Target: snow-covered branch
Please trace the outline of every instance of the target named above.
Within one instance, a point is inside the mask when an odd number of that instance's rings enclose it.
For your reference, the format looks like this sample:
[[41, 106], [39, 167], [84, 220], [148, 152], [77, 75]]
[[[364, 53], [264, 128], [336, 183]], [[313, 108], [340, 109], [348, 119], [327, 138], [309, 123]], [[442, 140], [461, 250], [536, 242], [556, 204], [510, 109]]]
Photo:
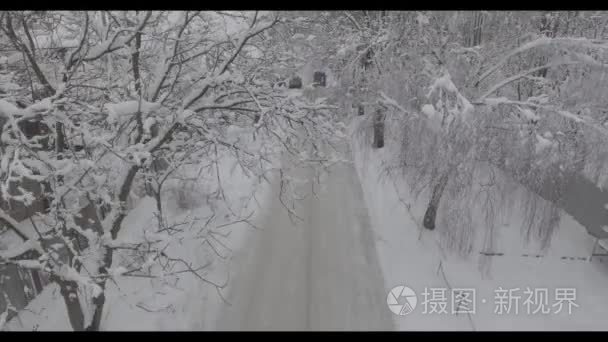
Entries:
[[533, 73], [543, 70], [560, 66], [565, 65], [573, 65], [580, 64], [580, 62], [574, 61], [562, 61], [560, 62], [554, 62], [550, 63], [523, 71], [513, 76], [509, 77], [493, 86], [482, 95], [478, 99], [476, 102], [482, 102], [485, 98], [494, 93], [505, 86], [526, 76]]
[[[73, 55], [69, 61], [68, 65], [74, 65], [79, 58], [86, 62], [90, 62], [98, 59], [106, 54], [117, 50], [129, 44], [146, 25], [152, 14], [152, 11], [147, 11], [139, 23], [134, 29], [122, 28], [113, 33], [111, 37], [98, 43], [97, 45], [89, 49], [84, 56]], [[127, 31], [129, 34], [125, 36], [120, 36]]]
[[571, 38], [567, 37], [553, 38], [543, 36], [541, 37], [526, 43], [511, 51], [504, 55], [501, 59], [482, 74], [477, 81], [476, 84], [477, 85], [505, 64], [513, 57], [526, 51], [536, 48], [551, 45], [561, 45], [573, 47], [596, 49], [608, 49], [608, 41], [583, 38]]
[[272, 20], [267, 22], [259, 22], [254, 26], [244, 31], [238, 39], [234, 49], [227, 59], [222, 63], [212, 75], [203, 81], [203, 85], [199, 87], [199, 89], [194, 90], [183, 100], [183, 108], [188, 109], [197, 101], [205, 95], [211, 86], [213, 84], [221, 80], [220, 77], [225, 74], [231, 64], [241, 52], [245, 44], [252, 38], [260, 34], [266, 30], [274, 26], [278, 21], [278, 17], [276, 17]]

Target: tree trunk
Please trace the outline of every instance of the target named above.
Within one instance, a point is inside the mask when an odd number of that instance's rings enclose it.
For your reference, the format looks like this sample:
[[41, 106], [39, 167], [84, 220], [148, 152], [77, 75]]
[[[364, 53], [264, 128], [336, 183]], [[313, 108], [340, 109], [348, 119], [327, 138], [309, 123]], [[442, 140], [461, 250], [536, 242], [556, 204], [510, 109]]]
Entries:
[[75, 331], [84, 331], [84, 316], [77, 291], [78, 287], [78, 283], [71, 281], [67, 281], [56, 279], [56, 281], [60, 287], [60, 292], [63, 298], [66, 305], [69, 320], [72, 327]]
[[[94, 310], [93, 317], [89, 326], [86, 327], [86, 331], [99, 331], [101, 323], [102, 315], [104, 309], [105, 303], [105, 290], [106, 286], [107, 278], [104, 278], [96, 283], [101, 287], [102, 291], [100, 295], [92, 300], [92, 302], [95, 308]], [[108, 276], [108, 269], [111, 267], [113, 259], [113, 250], [105, 247], [105, 256], [103, 261], [103, 265], [98, 269], [99, 275]]]
[[31, 273], [32, 280], [35, 288], [35, 293], [38, 294], [43, 291], [43, 285], [41, 280], [40, 275], [38, 270], [32, 270]]
[[[90, 325], [86, 327], [86, 331], [99, 331], [103, 311], [105, 303], [105, 291], [107, 278], [103, 278], [97, 282], [97, 285], [101, 287], [102, 291], [100, 295], [92, 300], [92, 302], [95, 308]], [[102, 266], [98, 270], [98, 274], [102, 276], [108, 276], [108, 270], [111, 268], [113, 260], [113, 250], [109, 248], [104, 248], [104, 257]], [[91, 210], [90, 215], [92, 216], [95, 223], [94, 228], [100, 236], [103, 234], [103, 230], [102, 225], [96, 210]], [[90, 205], [92, 206], [93, 202], [89, 200]]]
[[430, 202], [425, 213], [423, 223], [424, 227], [432, 231], [435, 227], [436, 215], [440, 200], [443, 193], [448, 180], [448, 175], [444, 174], [434, 186]]
[[[105, 303], [105, 293], [103, 292], [97, 297], [92, 300], [95, 307], [92, 319], [90, 325], [86, 327], [86, 331], [100, 331], [100, 325], [103, 311]], [[103, 289], [101, 290], [105, 291], [106, 280], [101, 281], [103, 282], [97, 284]], [[107, 255], [110, 255], [109, 259], [110, 265], [112, 258], [111, 256], [112, 250], [106, 251]], [[103, 273], [99, 272], [104, 275], [107, 275], [107, 270]]]
[[374, 119], [374, 138], [373, 147], [376, 148], [382, 148], [384, 145], [384, 114], [380, 108], [376, 112]]
[[469, 27], [470, 31], [465, 36], [465, 46], [470, 47], [477, 46], [481, 44], [482, 33], [483, 19], [483, 15], [480, 10], [473, 13], [473, 17], [470, 21]]
[[482, 40], [482, 35], [483, 19], [483, 15], [480, 10], [478, 13], [478, 15], [477, 26], [475, 32], [475, 37], [474, 46], [477, 46], [481, 44]]

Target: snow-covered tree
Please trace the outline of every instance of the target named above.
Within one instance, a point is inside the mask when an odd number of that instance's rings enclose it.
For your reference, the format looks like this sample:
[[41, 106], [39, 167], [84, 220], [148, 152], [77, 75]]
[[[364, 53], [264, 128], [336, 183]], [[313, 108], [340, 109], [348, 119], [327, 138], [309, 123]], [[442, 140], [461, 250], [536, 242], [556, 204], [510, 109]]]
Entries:
[[[507, 214], [517, 200], [523, 202], [526, 209], [526, 221], [522, 233], [528, 240], [537, 240], [547, 248], [554, 229], [559, 223], [562, 197], [569, 181], [579, 175], [592, 179], [599, 187], [605, 183], [606, 138], [604, 102], [606, 59], [605, 13], [595, 12], [411, 12], [349, 12], [344, 15], [358, 31], [341, 30], [342, 36], [374, 47], [373, 62], [366, 65], [352, 63], [343, 77], [344, 85], [369, 89], [366, 95], [357, 95], [375, 106], [391, 107], [387, 118], [402, 124], [390, 126], [394, 136], [402, 140], [400, 155], [395, 157], [414, 194], [428, 193], [429, 204], [423, 224], [430, 229], [436, 228], [435, 214], [439, 221], [437, 231], [446, 247], [467, 256], [473, 249], [476, 231], [486, 235], [483, 249], [491, 249], [494, 227], [499, 218]], [[511, 179], [526, 186], [530, 190], [519, 198], [506, 179]], [[473, 208], [481, 208], [485, 215], [484, 223], [474, 223]], [[372, 117], [363, 120], [362, 133], [370, 134]], [[352, 49], [349, 55], [352, 61], [361, 56]], [[508, 177], [496, 177], [498, 171]]]
[[[186, 238], [208, 239], [214, 229], [206, 229], [206, 235], [198, 234], [204, 227], [179, 222], [166, 215], [163, 205], [166, 185], [182, 171], [193, 168], [217, 176], [216, 200], [225, 200], [218, 162], [220, 155], [229, 155], [243, 172], [259, 182], [267, 181], [270, 172], [278, 171], [294, 162], [323, 165], [334, 160], [321, 145], [335, 137], [336, 125], [329, 106], [320, 101], [310, 102], [298, 93], [274, 87], [273, 65], [284, 61], [289, 68], [296, 56], [288, 44], [280, 44], [278, 32], [293, 23], [271, 12], [136, 11], [60, 12], [25, 12], [0, 13], [0, 44], [4, 52], [0, 57], [0, 121], [1, 137], [0, 188], [3, 201], [15, 201], [30, 205], [36, 199], [24, 182], [30, 180], [46, 185], [42, 196], [48, 198], [47, 206], [25, 221], [34, 230], [24, 231], [24, 223], [14, 219], [6, 206], [0, 212], [0, 218], [8, 229], [15, 231], [24, 241], [0, 253], [0, 263], [12, 263], [22, 267], [43, 270], [60, 286], [72, 327], [76, 330], [99, 330], [104, 307], [106, 283], [119, 276], [140, 276], [167, 277], [187, 272], [219, 288], [225, 286], [206, 279], [200, 272], [204, 267], [173, 253], [177, 241]], [[120, 239], [125, 219], [145, 193], [155, 198], [157, 225], [141, 240]], [[290, 179], [283, 178], [286, 210], [290, 210]], [[112, 261], [118, 256], [132, 255], [128, 267]], [[37, 259], [20, 260], [20, 255], [31, 250], [37, 251]], [[234, 212], [238, 220], [248, 219]]]

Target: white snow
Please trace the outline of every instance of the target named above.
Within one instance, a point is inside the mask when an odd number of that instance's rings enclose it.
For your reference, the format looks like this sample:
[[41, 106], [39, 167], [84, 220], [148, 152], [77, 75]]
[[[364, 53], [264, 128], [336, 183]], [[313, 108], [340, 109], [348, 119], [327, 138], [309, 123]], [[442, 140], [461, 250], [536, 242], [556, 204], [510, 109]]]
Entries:
[[50, 98], [46, 98], [29, 106], [28, 109], [35, 112], [43, 112], [52, 109], [52, 103]]
[[160, 103], [154, 103], [143, 100], [140, 101], [134, 100], [115, 103], [109, 103], [104, 106], [105, 110], [109, 113], [107, 120], [111, 123], [115, 122], [122, 116], [134, 115], [138, 110], [145, 114], [155, 111], [159, 109], [161, 105]]
[[473, 112], [474, 108], [470, 101], [463, 96], [453, 82], [448, 71], [444, 70], [442, 75], [434, 80], [429, 87], [427, 98], [429, 98], [432, 94], [436, 92], [440, 94], [445, 91], [445, 92], [450, 93], [456, 97], [456, 102], [448, 105], [453, 109], [449, 109], [451, 114], [466, 122], [472, 112]]
[[175, 25], [176, 24], [182, 23], [184, 20], [185, 12], [183, 11], [170, 11], [170, 12], [167, 17], [167, 19], [170, 23]]
[[538, 121], [540, 119], [539, 116], [530, 109], [528, 108], [518, 107], [519, 110], [522, 115], [528, 120], [534, 121]]
[[9, 117], [13, 115], [21, 113], [22, 110], [17, 107], [11, 103], [4, 100], [0, 100], [0, 116]]
[[17, 316], [8, 321], [5, 326], [5, 331], [30, 331], [34, 330], [45, 331], [65, 331], [71, 329], [64, 302], [59, 291], [59, 287], [56, 283], [51, 283], [43, 289], [43, 291], [31, 301], [25, 309], [18, 312]]
[[69, 38], [63, 37], [58, 34], [42, 34], [38, 33], [33, 36], [35, 40], [38, 48], [45, 48], [58, 47], [73, 48], [78, 46], [81, 41], [77, 38]]
[[424, 104], [421, 109], [423, 113], [429, 117], [430, 118], [435, 118], [438, 114], [435, 110], [434, 106], [431, 104]]
[[428, 17], [423, 14], [419, 12], [418, 11], [416, 19], [417, 21], [420, 25], [424, 25], [429, 24], [429, 20]]
[[42, 269], [42, 264], [39, 262], [35, 260], [19, 260], [15, 262], [15, 264], [23, 268], [30, 269]]
[[537, 142], [535, 146], [535, 150], [537, 154], [549, 149], [557, 143], [553, 142], [550, 138], [544, 137], [540, 135], [536, 135], [537, 141]]
[[[414, 312], [405, 316], [393, 316], [398, 329], [405, 330], [605, 330], [605, 324], [603, 319], [608, 313], [608, 298], [605, 294], [605, 289], [608, 284], [608, 275], [600, 257], [593, 258], [593, 262], [588, 262], [595, 240], [581, 226], [568, 216], [563, 219], [548, 251], [542, 253], [536, 243], [524, 244], [520, 235], [523, 215], [517, 211], [502, 221], [503, 225], [496, 227], [495, 238], [491, 252], [503, 252], [503, 256], [491, 257], [490, 274], [481, 273], [478, 262], [482, 261], [478, 244], [468, 259], [447, 253], [438, 242], [436, 233], [422, 228], [422, 218], [426, 209], [428, 197], [422, 196], [416, 201], [409, 192], [407, 185], [397, 177], [391, 178], [379, 176], [384, 165], [390, 165], [399, 143], [388, 135], [384, 149], [371, 150], [366, 142], [354, 140], [352, 144], [356, 167], [362, 184], [374, 231], [378, 253], [385, 280], [386, 292], [396, 285], [406, 285], [417, 293], [418, 305]], [[469, 316], [465, 314], [423, 314], [422, 295], [425, 288], [474, 288], [476, 292], [476, 313]], [[551, 302], [556, 288], [575, 288], [578, 308], [574, 308], [571, 316], [567, 312], [546, 314], [527, 315], [523, 302], [526, 298], [523, 291], [527, 288], [548, 288]], [[501, 315], [495, 312], [496, 290], [500, 287], [505, 289], [520, 288], [519, 314], [512, 313]], [[564, 260], [561, 256], [572, 256], [586, 260]], [[411, 205], [411, 211], [407, 210], [403, 202]], [[448, 301], [447, 310], [452, 310]], [[537, 253], [543, 256], [536, 258]]]
[[122, 266], [118, 266], [120, 267], [113, 268], [109, 270], [109, 274], [113, 275], [111, 276], [113, 277], [117, 277], [124, 274], [125, 273], [129, 271], [124, 267]]
[[70, 266], [63, 264], [57, 275], [61, 276], [65, 280], [69, 281], [73, 281], [84, 287], [88, 287], [92, 289], [93, 297], [98, 297], [103, 291], [99, 285], [95, 283], [92, 279], [88, 277], [83, 275]]
[[449, 92], [457, 92], [457, 89], [451, 80], [451, 79], [450, 75], [446, 72], [441, 76], [437, 78], [436, 78], [430, 86], [429, 94], [433, 93], [436, 89], [441, 88]]
[[196, 115], [196, 114], [194, 111], [187, 109], [179, 112], [179, 114], [177, 118], [177, 122], [182, 123], [183, 123], [189, 118]]
[[560, 110], [556, 112], [563, 116], [576, 122], [584, 122], [584, 121], [581, 117], [574, 114], [568, 111], [562, 110]]
[[598, 244], [606, 251], [608, 251], [608, 241], [604, 240], [600, 240], [602, 239], [598, 240]]
[[22, 243], [14, 245], [9, 249], [4, 251], [0, 251], [0, 259], [10, 259], [19, 256], [24, 253], [30, 250], [36, 250], [41, 251], [41, 248], [39, 244], [36, 240], [31, 239]]
[[10, 82], [0, 82], [0, 90], [4, 92], [16, 91], [17, 90], [21, 89], [21, 88], [18, 84]]
[[484, 99], [484, 103], [493, 106], [504, 103], [508, 103], [510, 101], [508, 98], [504, 97], [498, 97], [494, 98], [486, 98]]
[[5, 312], [0, 313], [0, 331], [2, 330], [6, 322], [6, 320], [8, 316], [8, 310], [3, 311]]

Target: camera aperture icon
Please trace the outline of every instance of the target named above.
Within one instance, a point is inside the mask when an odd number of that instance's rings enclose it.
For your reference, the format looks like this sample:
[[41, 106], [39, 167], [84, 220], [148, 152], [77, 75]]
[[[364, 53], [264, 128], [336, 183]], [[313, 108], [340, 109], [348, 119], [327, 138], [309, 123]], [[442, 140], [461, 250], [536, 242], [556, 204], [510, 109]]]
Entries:
[[402, 316], [406, 315], [412, 312], [415, 308], [417, 304], [417, 297], [414, 291], [410, 288], [406, 286], [400, 285], [395, 287], [390, 290], [387, 296], [387, 304], [389, 308], [394, 314]]

